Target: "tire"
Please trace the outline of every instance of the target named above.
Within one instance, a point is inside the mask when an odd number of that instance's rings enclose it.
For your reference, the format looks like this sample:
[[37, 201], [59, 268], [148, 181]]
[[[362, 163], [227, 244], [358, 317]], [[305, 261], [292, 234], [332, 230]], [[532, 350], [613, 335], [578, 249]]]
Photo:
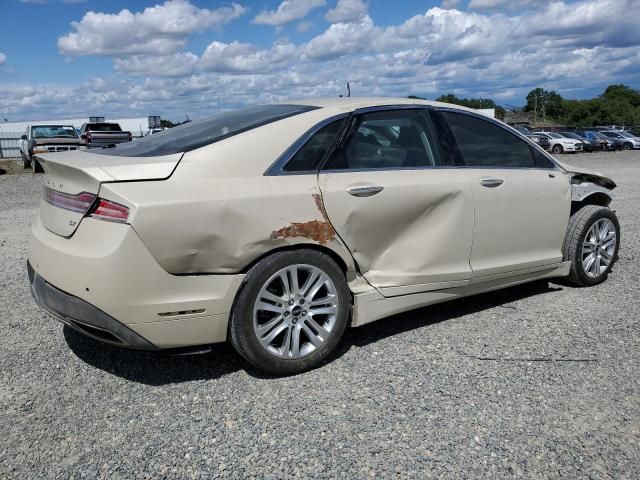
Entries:
[[[316, 367], [332, 354], [343, 335], [350, 317], [351, 298], [345, 275], [338, 265], [328, 256], [311, 248], [274, 253], [259, 262], [249, 270], [236, 297], [231, 315], [228, 336], [233, 347], [244, 359], [257, 368], [270, 374], [281, 375], [297, 374]], [[307, 296], [296, 295], [294, 300], [287, 301], [288, 296], [282, 278], [287, 278], [289, 291], [294, 292], [293, 269], [298, 280], [298, 286], [304, 289], [306, 283], [312, 283], [306, 290]], [[316, 302], [321, 298], [331, 300], [315, 307], [318, 311], [315, 316], [305, 310], [312, 300]], [[316, 281], [309, 277], [320, 272], [326, 277], [318, 277], [317, 282], [327, 281], [314, 293]], [[319, 309], [336, 311], [330, 314], [322, 314]], [[275, 338], [269, 339], [275, 332]], [[276, 303], [282, 297], [282, 302]]]
[[622, 149], [627, 150], [629, 150], [633, 149], [633, 145], [630, 143], [627, 142], [623, 144]]
[[36, 173], [43, 173], [44, 171], [39, 161], [38, 161], [34, 159], [31, 163], [32, 164], [33, 172]]
[[24, 169], [30, 169], [31, 167], [31, 162], [25, 157], [24, 153], [21, 152], [22, 164]]
[[[620, 240], [620, 229], [617, 217], [609, 208], [595, 205], [586, 205], [573, 213], [570, 218], [563, 247], [563, 256], [565, 261], [571, 261], [570, 273], [567, 278], [570, 284], [581, 287], [597, 285], [605, 281], [618, 258], [618, 252]], [[592, 264], [587, 268], [591, 254], [585, 248], [594, 249], [590, 240], [596, 232], [592, 228], [599, 222], [599, 227], [609, 224], [606, 235], [597, 236], [597, 247], [594, 252], [595, 257]], [[615, 232], [615, 238], [612, 242], [609, 236], [611, 232]], [[608, 237], [610, 241], [603, 241]]]
[[555, 154], [559, 154], [563, 153], [563, 148], [561, 145], [557, 144], [552, 147], [552, 152]]

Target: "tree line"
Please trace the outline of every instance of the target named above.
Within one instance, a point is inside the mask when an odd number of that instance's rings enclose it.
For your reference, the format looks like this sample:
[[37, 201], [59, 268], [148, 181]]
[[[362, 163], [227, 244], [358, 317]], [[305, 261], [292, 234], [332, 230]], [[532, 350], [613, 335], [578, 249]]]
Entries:
[[[595, 98], [578, 100], [566, 99], [556, 92], [538, 88], [531, 90], [526, 97], [526, 104], [521, 110], [528, 112], [534, 112], [536, 118], [576, 127], [585, 127], [609, 124], [635, 126], [640, 125], [640, 91], [623, 84], [615, 84], [607, 87], [603, 93]], [[495, 103], [492, 99], [474, 98], [460, 98], [450, 93], [439, 97], [435, 101], [450, 103], [476, 109], [489, 108], [495, 108], [497, 118], [504, 119], [505, 109]], [[408, 98], [421, 99], [413, 95]]]

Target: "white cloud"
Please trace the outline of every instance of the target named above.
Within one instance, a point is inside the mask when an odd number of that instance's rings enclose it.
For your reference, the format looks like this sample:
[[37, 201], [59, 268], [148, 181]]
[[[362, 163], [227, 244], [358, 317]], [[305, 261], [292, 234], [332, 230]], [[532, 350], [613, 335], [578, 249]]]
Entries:
[[381, 29], [375, 26], [370, 16], [366, 16], [356, 23], [337, 23], [333, 24], [323, 33], [315, 37], [302, 48], [302, 54], [304, 59], [320, 60], [340, 57], [348, 54], [363, 53], [367, 51], [377, 36], [381, 33]]
[[206, 48], [201, 60], [201, 68], [207, 71], [245, 73], [249, 72], [264, 73], [275, 69], [294, 58], [297, 53], [297, 48], [292, 44], [286, 41], [277, 42], [269, 49], [260, 49], [251, 44], [235, 42], [228, 44], [222, 42], [214, 41]]
[[7, 58], [5, 54], [1, 52], [0, 53], [0, 65], [4, 64], [6, 62], [6, 58]]
[[295, 20], [302, 19], [313, 9], [324, 6], [327, 0], [283, 0], [276, 10], [267, 11], [265, 10], [261, 12], [254, 18], [253, 23], [258, 24], [262, 24], [274, 26], [280, 26]]
[[131, 75], [157, 77], [155, 76], [182, 77], [193, 73], [200, 57], [190, 52], [179, 52], [174, 54], [161, 56], [137, 55], [114, 59], [114, 67], [116, 72], [125, 73]]
[[313, 28], [314, 27], [314, 23], [310, 21], [301, 21], [303, 22], [299, 22], [296, 26], [296, 30], [301, 33], [303, 33], [307, 32]]
[[149, 7], [138, 13], [133, 13], [125, 8], [117, 14], [109, 14], [90, 11], [85, 14], [81, 21], [71, 23], [74, 31], [58, 39], [58, 47], [61, 53], [67, 55], [94, 55], [155, 54], [160, 55], [173, 53], [185, 46], [185, 38], [188, 34], [222, 25], [242, 15], [247, 9], [236, 3], [213, 10], [201, 9], [184, 0], [167, 0], [164, 4]]
[[458, 7], [460, 3], [461, 0], [442, 0], [441, 7], [444, 9], [454, 9]]
[[368, 8], [366, 4], [363, 0], [338, 0], [336, 7], [328, 11], [325, 16], [328, 21], [334, 23], [359, 21], [367, 15]]
[[[295, 44], [283, 39], [269, 45], [256, 45], [237, 40], [211, 42], [201, 56], [179, 49], [160, 56], [137, 54], [115, 56], [114, 67], [117, 74], [74, 86], [38, 85], [0, 85], [0, 114], [8, 118], [24, 117], [62, 111], [83, 116], [90, 110], [119, 116], [158, 113], [168, 118], [183, 120], [185, 112], [194, 118], [216, 112], [218, 95], [223, 108], [301, 97], [335, 96], [345, 93], [345, 82], [350, 81], [354, 95], [384, 95], [403, 96], [414, 94], [432, 97], [449, 92], [462, 96], [479, 96], [517, 105], [533, 87], [540, 86], [573, 96], [587, 89], [601, 90], [609, 83], [640, 84], [640, 33], [635, 16], [630, 14], [635, 0], [582, 0], [572, 3], [556, 2], [515, 13], [507, 9], [502, 12], [432, 8], [393, 25], [382, 26], [366, 15], [355, 21], [334, 23], [307, 42]], [[184, 40], [185, 35], [154, 34], [154, 40]]]

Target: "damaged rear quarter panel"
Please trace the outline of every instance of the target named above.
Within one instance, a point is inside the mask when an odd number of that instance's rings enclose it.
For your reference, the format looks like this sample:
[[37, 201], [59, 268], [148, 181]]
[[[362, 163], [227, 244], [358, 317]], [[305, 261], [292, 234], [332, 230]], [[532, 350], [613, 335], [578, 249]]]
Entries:
[[353, 258], [332, 229], [322, 206], [316, 175], [274, 176], [263, 175], [272, 163], [298, 138], [316, 123], [339, 112], [331, 109], [319, 109], [249, 131], [185, 154], [170, 178], [162, 181], [114, 183], [103, 185], [105, 191], [135, 207], [130, 223], [159, 264], [167, 271], [174, 274], [215, 273], [237, 273], [260, 257], [276, 249], [296, 245], [313, 245], [332, 250], [341, 257], [349, 270], [355, 270]]
[[[332, 250], [344, 260], [349, 269], [353, 269], [353, 259], [340, 241], [324, 213], [315, 175], [300, 175], [296, 176], [196, 179], [188, 181], [145, 182], [117, 185], [117, 192], [128, 199], [134, 191], [145, 199], [145, 203], [138, 206], [131, 224], [154, 257], [165, 270], [174, 274], [215, 273], [237, 273], [258, 258], [276, 249], [301, 244], [315, 244]], [[174, 192], [167, 197], [167, 186]]]

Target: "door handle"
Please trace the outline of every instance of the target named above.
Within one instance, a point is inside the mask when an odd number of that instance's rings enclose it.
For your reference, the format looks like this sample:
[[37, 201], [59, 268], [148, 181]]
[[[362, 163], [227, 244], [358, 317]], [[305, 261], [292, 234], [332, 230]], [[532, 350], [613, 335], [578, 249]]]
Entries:
[[493, 177], [484, 177], [479, 180], [480, 184], [485, 187], [490, 188], [495, 188], [501, 186], [504, 182], [504, 180], [502, 179], [497, 178]]
[[369, 197], [377, 194], [381, 192], [384, 188], [384, 187], [377, 185], [354, 185], [347, 188], [347, 191], [350, 195], [358, 197]]

